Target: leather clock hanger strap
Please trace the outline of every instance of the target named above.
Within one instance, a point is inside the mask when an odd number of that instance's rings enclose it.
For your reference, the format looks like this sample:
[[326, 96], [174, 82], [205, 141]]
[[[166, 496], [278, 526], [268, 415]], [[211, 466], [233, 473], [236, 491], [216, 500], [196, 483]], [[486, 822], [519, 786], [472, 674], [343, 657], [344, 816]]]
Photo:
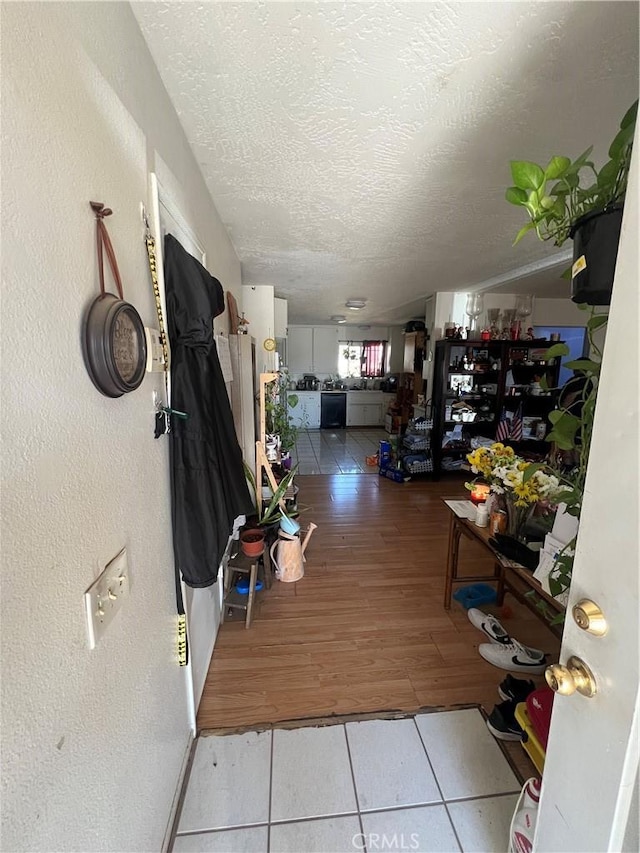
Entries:
[[104, 266], [104, 259], [103, 254], [106, 252], [107, 257], [120, 299], [124, 300], [123, 289], [121, 279], [115, 254], [110, 238], [103, 220], [103, 218], [112, 214], [112, 210], [97, 202], [90, 202], [90, 205], [96, 216], [96, 227], [97, 249], [99, 273], [101, 295], [105, 295]]

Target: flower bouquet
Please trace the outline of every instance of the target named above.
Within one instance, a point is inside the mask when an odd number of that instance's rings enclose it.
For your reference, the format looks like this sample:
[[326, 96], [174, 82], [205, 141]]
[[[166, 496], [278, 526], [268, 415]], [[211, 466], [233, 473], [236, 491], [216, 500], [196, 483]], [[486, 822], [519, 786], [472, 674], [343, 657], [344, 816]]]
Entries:
[[[540, 503], [551, 505], [559, 503], [566, 488], [555, 475], [543, 471], [538, 465], [528, 462], [517, 455], [512, 448], [498, 442], [490, 446], [478, 448], [466, 456], [472, 471], [490, 484], [492, 493], [502, 496], [506, 507], [508, 522], [508, 534], [521, 539], [525, 524]], [[465, 483], [468, 489], [472, 488], [473, 483]]]

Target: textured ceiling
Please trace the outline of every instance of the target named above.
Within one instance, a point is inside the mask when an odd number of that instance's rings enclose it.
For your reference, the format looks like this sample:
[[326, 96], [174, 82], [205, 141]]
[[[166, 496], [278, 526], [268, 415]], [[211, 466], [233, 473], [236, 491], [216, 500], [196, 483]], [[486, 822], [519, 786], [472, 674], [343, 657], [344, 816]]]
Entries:
[[531, 238], [512, 248], [513, 235], [523, 223], [519, 211], [503, 201], [511, 158], [543, 160], [556, 153], [576, 156], [592, 142], [601, 161], [623, 113], [638, 93], [638, 4], [632, 2], [496, 3], [280, 3], [152, 3], [131, 4], [242, 264], [244, 284], [270, 284], [289, 301], [289, 322], [326, 322], [330, 314], [343, 313], [346, 298], [367, 298], [368, 307], [357, 316], [365, 322], [399, 322], [414, 314], [423, 296], [433, 291], [465, 289], [508, 273], [549, 257], [552, 248]]

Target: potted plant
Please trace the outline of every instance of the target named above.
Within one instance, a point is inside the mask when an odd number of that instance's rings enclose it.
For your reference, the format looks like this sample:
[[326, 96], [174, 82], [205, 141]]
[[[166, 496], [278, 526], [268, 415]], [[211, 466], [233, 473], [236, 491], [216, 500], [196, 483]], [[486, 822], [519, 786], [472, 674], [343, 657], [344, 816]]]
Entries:
[[608, 305], [610, 300], [634, 135], [638, 102], [636, 101], [625, 114], [609, 150], [609, 159], [598, 171], [590, 159], [592, 145], [573, 162], [566, 156], [553, 155], [546, 167], [527, 161], [511, 160], [511, 172], [514, 185], [506, 190], [506, 201], [525, 208], [530, 220], [516, 235], [514, 245], [528, 232], [534, 230], [541, 240], [552, 240], [556, 246], [562, 246], [567, 239], [574, 239], [573, 265], [564, 275], [572, 280], [572, 298], [574, 302], [592, 305]]
[[254, 501], [256, 508], [256, 519], [255, 526], [264, 528], [274, 525], [278, 525], [283, 515], [291, 519], [296, 513], [292, 512], [284, 512], [280, 506], [280, 500], [284, 501], [285, 496], [296, 475], [298, 467], [297, 465], [287, 473], [278, 484], [276, 490], [271, 495], [268, 503], [263, 500], [262, 485], [259, 491], [253, 471], [244, 463], [245, 476], [252, 489]]
[[294, 424], [289, 412], [289, 406], [293, 407], [297, 406], [299, 398], [294, 394], [287, 394], [288, 382], [288, 372], [284, 370], [279, 372], [278, 379], [269, 385], [265, 401], [266, 425], [267, 434], [278, 436], [281, 461], [285, 468], [291, 468], [291, 451], [295, 445], [299, 430]]
[[[523, 479], [525, 483], [539, 471], [545, 471], [555, 476], [564, 487], [561, 500], [566, 506], [566, 512], [579, 520], [582, 507], [602, 358], [602, 351], [594, 337], [594, 333], [605, 326], [608, 318], [605, 313], [598, 313], [593, 308], [586, 325], [590, 348], [590, 358], [565, 362], [564, 366], [575, 371], [576, 375], [562, 390], [557, 409], [551, 412], [548, 418], [553, 427], [545, 439], [555, 446], [555, 458], [549, 463], [534, 463], [525, 470]], [[577, 535], [559, 553], [549, 577], [549, 587], [551, 594], [558, 597], [570, 587], [576, 544]], [[560, 342], [547, 350], [547, 358], [561, 357], [568, 354], [568, 347]], [[582, 309], [587, 311], [587, 306], [583, 304]]]

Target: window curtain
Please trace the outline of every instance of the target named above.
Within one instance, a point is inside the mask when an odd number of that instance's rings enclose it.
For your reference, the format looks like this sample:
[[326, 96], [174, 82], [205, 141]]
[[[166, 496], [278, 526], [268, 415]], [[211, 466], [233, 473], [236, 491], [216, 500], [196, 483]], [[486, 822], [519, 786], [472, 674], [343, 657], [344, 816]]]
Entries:
[[372, 378], [385, 376], [385, 365], [387, 341], [379, 341], [363, 341], [363, 347], [361, 373], [362, 377]]

